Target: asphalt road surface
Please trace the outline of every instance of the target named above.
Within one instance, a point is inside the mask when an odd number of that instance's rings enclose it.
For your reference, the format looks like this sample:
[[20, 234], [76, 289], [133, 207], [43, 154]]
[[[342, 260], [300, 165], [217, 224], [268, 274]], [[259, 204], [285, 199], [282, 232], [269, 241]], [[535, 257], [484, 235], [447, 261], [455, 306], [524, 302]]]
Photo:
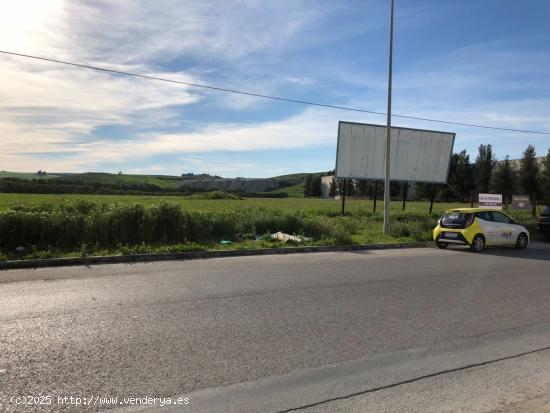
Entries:
[[[539, 368], [546, 362], [532, 358], [546, 356], [550, 345], [550, 244], [532, 244], [529, 250], [489, 249], [479, 255], [463, 250], [418, 249], [241, 257], [169, 262], [0, 271], [0, 411], [71, 411], [120, 409], [123, 397], [187, 397], [190, 401], [172, 411], [295, 411], [353, 411], [367, 411], [365, 404], [373, 393], [424, 384], [435, 377], [496, 368], [499, 364], [512, 363]], [[32, 396], [38, 405], [14, 405], [12, 397]], [[96, 400], [96, 404], [76, 406], [66, 398], [77, 398]], [[143, 411], [146, 407], [125, 406], [124, 411]], [[98, 398], [118, 398], [116, 406]], [[401, 406], [401, 411], [416, 411], [411, 405]]]

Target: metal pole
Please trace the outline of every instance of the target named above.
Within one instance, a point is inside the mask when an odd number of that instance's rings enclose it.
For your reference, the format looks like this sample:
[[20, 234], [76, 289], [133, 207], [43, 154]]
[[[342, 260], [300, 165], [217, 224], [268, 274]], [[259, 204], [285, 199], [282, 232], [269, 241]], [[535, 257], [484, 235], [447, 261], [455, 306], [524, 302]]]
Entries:
[[394, 0], [391, 0], [390, 27], [389, 63], [388, 72], [388, 93], [387, 126], [386, 133], [385, 156], [384, 205], [384, 235], [389, 235], [390, 231], [390, 218], [389, 214], [390, 200], [390, 150], [391, 128], [391, 114], [392, 92], [392, 66], [393, 44], [394, 9]]
[[406, 206], [406, 202], [408, 189], [408, 182], [405, 182], [404, 192], [403, 194], [403, 198], [402, 211], [404, 211]]
[[345, 202], [347, 187], [347, 179], [344, 179], [343, 184], [342, 204], [342, 208], [341, 215], [344, 216], [345, 214]]
[[378, 187], [378, 181], [375, 181], [374, 183], [374, 187], [373, 204], [373, 213], [376, 212], [377, 195]]

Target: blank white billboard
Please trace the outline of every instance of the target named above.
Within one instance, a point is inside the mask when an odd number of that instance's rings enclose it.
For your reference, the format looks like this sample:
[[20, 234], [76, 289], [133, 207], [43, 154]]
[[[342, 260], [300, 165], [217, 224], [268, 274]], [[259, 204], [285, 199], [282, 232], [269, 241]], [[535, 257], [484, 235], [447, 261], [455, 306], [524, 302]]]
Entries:
[[[447, 181], [455, 137], [455, 133], [396, 127], [392, 127], [390, 150], [390, 179], [396, 181], [442, 183]], [[381, 125], [365, 124], [339, 121], [336, 167], [336, 177], [341, 178], [347, 178], [377, 180], [383, 180], [385, 176], [385, 168], [384, 164], [385, 152], [386, 126]]]

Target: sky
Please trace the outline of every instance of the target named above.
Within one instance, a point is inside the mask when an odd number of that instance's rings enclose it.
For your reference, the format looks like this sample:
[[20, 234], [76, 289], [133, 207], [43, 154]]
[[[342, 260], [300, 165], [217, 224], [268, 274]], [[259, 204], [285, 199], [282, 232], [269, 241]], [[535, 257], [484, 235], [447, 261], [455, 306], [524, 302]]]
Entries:
[[[0, 50], [29, 54], [218, 87], [383, 112], [386, 108], [389, 19], [389, 0], [336, 1], [282, 0], [273, 1], [91, 0], [0, 0]], [[81, 69], [0, 54], [0, 170], [13, 171], [85, 172], [92, 171], [163, 174], [208, 173], [229, 177], [266, 177], [298, 172], [327, 171], [334, 168], [338, 120], [385, 124], [386, 117], [268, 100]], [[550, 132], [550, 3], [546, 0], [396, 0], [394, 58], [393, 113], [461, 122]], [[533, 144], [541, 157], [550, 149], [550, 136], [498, 131], [394, 118], [393, 125], [456, 132], [455, 152], [466, 149], [474, 159], [480, 144], [492, 144], [498, 159], [520, 157], [527, 144]]]

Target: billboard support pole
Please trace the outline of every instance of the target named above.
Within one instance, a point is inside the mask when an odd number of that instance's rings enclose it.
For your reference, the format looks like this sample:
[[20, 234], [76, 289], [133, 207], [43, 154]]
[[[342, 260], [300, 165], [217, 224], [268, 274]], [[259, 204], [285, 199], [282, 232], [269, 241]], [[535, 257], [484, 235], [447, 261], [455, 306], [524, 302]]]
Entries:
[[431, 193], [430, 206], [429, 213], [431, 214], [433, 210], [433, 206], [435, 194], [435, 184], [432, 184], [431, 189]]
[[388, 70], [388, 98], [387, 123], [386, 134], [385, 157], [385, 165], [384, 208], [384, 226], [383, 231], [384, 235], [389, 235], [390, 231], [389, 213], [390, 193], [390, 149], [391, 127], [392, 81], [392, 67], [393, 45], [394, 8], [394, 0], [391, 0], [390, 25], [389, 63]]
[[347, 179], [344, 179], [343, 182], [343, 189], [341, 211], [341, 215], [344, 216], [345, 216], [345, 203], [347, 188]]
[[374, 183], [373, 201], [373, 213], [376, 212], [377, 195], [378, 189], [378, 182], [376, 179]]
[[408, 189], [408, 182], [405, 182], [405, 184], [403, 194], [403, 198], [402, 211], [404, 211], [406, 206], [406, 202]]

